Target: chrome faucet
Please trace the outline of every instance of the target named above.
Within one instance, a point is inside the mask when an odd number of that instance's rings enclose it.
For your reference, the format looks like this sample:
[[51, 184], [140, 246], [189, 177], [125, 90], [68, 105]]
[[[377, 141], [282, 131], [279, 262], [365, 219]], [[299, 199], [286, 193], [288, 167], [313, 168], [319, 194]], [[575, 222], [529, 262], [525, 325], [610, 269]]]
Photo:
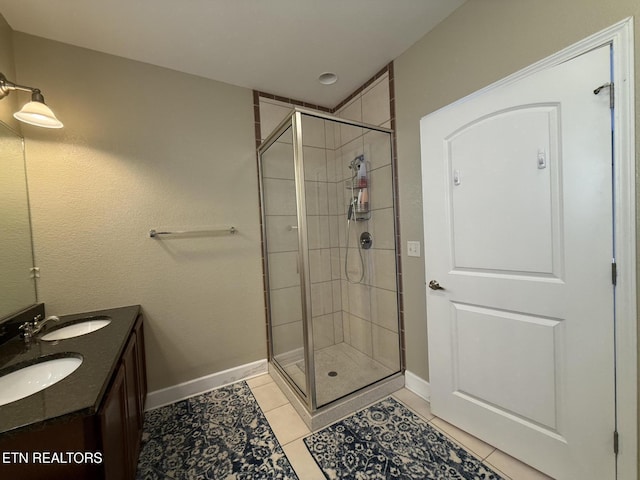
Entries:
[[55, 316], [50, 316], [41, 321], [43, 315], [39, 314], [34, 317], [35, 318], [31, 321], [26, 322], [18, 328], [23, 331], [22, 336], [25, 340], [27, 342], [34, 336], [41, 331], [46, 324], [51, 321], [60, 321], [59, 317]]

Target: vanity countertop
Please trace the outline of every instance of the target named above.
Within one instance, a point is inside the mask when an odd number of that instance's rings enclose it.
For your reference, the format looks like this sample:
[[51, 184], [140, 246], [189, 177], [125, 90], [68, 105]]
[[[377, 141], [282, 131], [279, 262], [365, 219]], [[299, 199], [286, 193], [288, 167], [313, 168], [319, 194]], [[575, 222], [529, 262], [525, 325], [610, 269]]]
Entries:
[[[19, 429], [38, 426], [44, 422], [63, 420], [68, 417], [78, 415], [91, 415], [97, 412], [109, 382], [117, 366], [140, 311], [140, 305], [116, 308], [61, 316], [59, 322], [51, 322], [27, 345], [23, 339], [17, 337], [0, 346], [0, 370], [23, 362], [34, 361], [40, 357], [53, 354], [68, 353], [76, 353], [82, 355], [83, 361], [79, 368], [70, 375], [57, 383], [35, 394], [0, 407], [0, 435]], [[40, 336], [75, 320], [85, 317], [102, 315], [111, 317], [111, 323], [97, 331], [73, 338], [50, 342], [39, 340]]]

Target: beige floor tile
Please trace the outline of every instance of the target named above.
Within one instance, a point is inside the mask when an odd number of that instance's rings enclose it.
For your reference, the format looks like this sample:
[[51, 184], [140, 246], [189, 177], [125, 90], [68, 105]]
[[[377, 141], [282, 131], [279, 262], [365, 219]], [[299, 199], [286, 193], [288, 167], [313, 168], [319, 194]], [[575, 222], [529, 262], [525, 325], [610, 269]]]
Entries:
[[283, 445], [307, 435], [311, 433], [306, 425], [295, 410], [291, 404], [288, 403], [264, 413], [267, 420], [278, 440]]
[[264, 385], [268, 383], [273, 382], [273, 378], [267, 373], [268, 374], [263, 374], [246, 380], [248, 386], [252, 389], [256, 387]]
[[405, 388], [393, 393], [393, 396], [413, 411], [427, 420], [431, 420], [434, 416], [431, 412], [429, 403], [421, 397]]
[[435, 416], [430, 422], [436, 427], [445, 433], [460, 444], [480, 458], [484, 459], [495, 450], [495, 448], [475, 437], [465, 432], [451, 424]]
[[283, 446], [284, 451], [300, 480], [326, 480], [324, 475], [311, 455], [305, 445], [302, 438], [300, 438]]
[[279, 407], [288, 403], [288, 400], [279, 388], [274, 382], [270, 382], [252, 389], [252, 392], [263, 412], [267, 412], [275, 408]]
[[499, 450], [496, 450], [485, 459], [486, 463], [495, 468], [503, 472], [513, 480], [553, 480], [552, 478], [510, 456]]

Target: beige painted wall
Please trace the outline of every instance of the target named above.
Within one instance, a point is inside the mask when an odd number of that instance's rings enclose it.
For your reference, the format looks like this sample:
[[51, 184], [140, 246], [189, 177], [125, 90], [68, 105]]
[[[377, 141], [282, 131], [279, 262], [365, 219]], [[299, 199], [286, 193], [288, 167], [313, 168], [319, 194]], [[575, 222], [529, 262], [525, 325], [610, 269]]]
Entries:
[[[0, 73], [3, 73], [9, 81], [16, 82], [15, 75], [15, 67], [13, 45], [13, 30], [0, 13]], [[0, 101], [0, 120], [11, 127], [14, 130], [20, 133], [20, 123], [11, 115], [25, 103], [30, 100], [28, 93], [20, 93], [14, 92]], [[19, 100], [22, 102], [18, 105]]]
[[[249, 90], [15, 32], [14, 39], [17, 80], [41, 88], [49, 104], [66, 126], [61, 131], [24, 126], [36, 261], [42, 272], [39, 284], [40, 300], [46, 303], [48, 314], [60, 314], [141, 303], [145, 316], [150, 391], [166, 387], [267, 357], [260, 245], [258, 195], [253, 125], [252, 94]], [[240, 232], [234, 236], [192, 238], [150, 239], [147, 232], [153, 227], [191, 228], [234, 224]]]
[[[640, 68], [640, 37], [637, 33], [640, 4], [637, 0], [618, 0], [611, 2], [596, 0], [546, 0], [533, 2], [525, 0], [483, 0], [467, 2], [437, 27], [410, 48], [394, 62], [396, 78], [396, 102], [401, 228], [402, 241], [418, 239], [423, 241], [419, 123], [421, 117], [558, 51], [629, 16], [636, 16], [636, 68]], [[403, 263], [407, 369], [425, 379], [429, 376], [428, 363], [424, 258], [407, 258], [403, 248]], [[636, 91], [640, 76], [636, 70]]]

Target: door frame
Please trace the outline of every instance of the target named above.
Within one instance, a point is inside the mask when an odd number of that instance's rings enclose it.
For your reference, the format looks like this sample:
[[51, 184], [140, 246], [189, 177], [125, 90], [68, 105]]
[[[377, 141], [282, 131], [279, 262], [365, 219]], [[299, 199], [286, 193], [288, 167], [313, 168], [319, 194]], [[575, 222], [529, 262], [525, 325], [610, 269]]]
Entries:
[[635, 114], [634, 43], [633, 18], [629, 17], [511, 75], [465, 97], [445, 107], [447, 109], [469, 100], [518, 81], [528, 76], [555, 66], [604, 45], [613, 44], [613, 80], [615, 87], [613, 154], [614, 247], [616, 253], [617, 275], [615, 295], [615, 351], [616, 379], [625, 379], [616, 383], [616, 419], [619, 442], [617, 461], [618, 479], [638, 479], [637, 463], [638, 459], [638, 344], [636, 266], [636, 213]]

